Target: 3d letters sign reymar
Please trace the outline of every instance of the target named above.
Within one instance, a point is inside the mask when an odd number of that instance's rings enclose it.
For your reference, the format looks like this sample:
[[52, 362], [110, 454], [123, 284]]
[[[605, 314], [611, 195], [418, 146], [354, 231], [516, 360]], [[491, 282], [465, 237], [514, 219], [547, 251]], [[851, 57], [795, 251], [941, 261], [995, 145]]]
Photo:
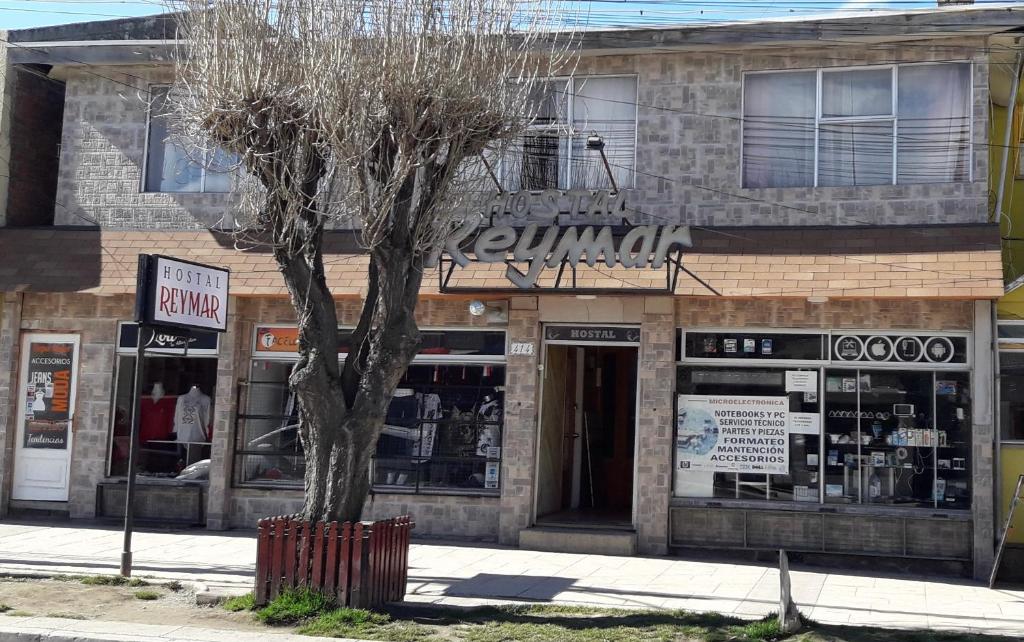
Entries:
[[[645, 268], [659, 269], [663, 266], [670, 252], [681, 247], [693, 246], [689, 226], [661, 225], [641, 225], [632, 227], [621, 237], [616, 237], [611, 226], [596, 226], [588, 225], [561, 227], [554, 223], [543, 228], [534, 222], [520, 229], [509, 225], [480, 228], [480, 220], [474, 219], [464, 223], [446, 243], [445, 251], [457, 266], [466, 267], [474, 261], [484, 263], [509, 263], [505, 271], [506, 278], [519, 288], [529, 289], [535, 287], [539, 276], [545, 268], [554, 268], [564, 263], [574, 265], [583, 262], [594, 268], [600, 260], [608, 267]], [[525, 263], [528, 269], [524, 272], [510, 263]]]
[[175, 328], [210, 330], [218, 332], [226, 332], [228, 308], [229, 270], [159, 255], [140, 255], [137, 284], [136, 321], [142, 324]]

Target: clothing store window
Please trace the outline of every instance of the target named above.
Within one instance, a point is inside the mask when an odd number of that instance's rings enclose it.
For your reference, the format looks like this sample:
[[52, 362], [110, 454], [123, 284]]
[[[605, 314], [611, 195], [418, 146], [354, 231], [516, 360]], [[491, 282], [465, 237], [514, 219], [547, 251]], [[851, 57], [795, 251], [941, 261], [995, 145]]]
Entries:
[[[138, 474], [148, 477], [206, 479], [208, 474], [217, 370], [217, 335], [213, 333], [196, 333], [191, 337], [187, 352], [184, 338], [158, 334], [147, 345], [139, 413]], [[135, 324], [124, 323], [119, 326], [109, 464], [109, 474], [116, 477], [127, 474], [131, 427], [138, 328]]]
[[[421, 351], [398, 385], [377, 446], [371, 472], [373, 487], [386, 492], [498, 492], [505, 376], [505, 335], [503, 331], [465, 330], [423, 330]], [[238, 415], [235, 473], [236, 485], [302, 488], [304, 465], [302, 446], [297, 434], [298, 410], [295, 397], [288, 389], [287, 379], [297, 357], [293, 352], [295, 328], [259, 327], [255, 333], [254, 358], [249, 380], [242, 385], [243, 412]], [[342, 360], [347, 350], [347, 341], [341, 341], [339, 356]]]
[[[680, 333], [680, 363], [677, 373], [677, 415], [674, 496], [683, 497], [955, 509], [970, 509], [972, 399], [966, 337], [958, 336], [734, 331]], [[1004, 371], [1004, 390], [1013, 384]]]

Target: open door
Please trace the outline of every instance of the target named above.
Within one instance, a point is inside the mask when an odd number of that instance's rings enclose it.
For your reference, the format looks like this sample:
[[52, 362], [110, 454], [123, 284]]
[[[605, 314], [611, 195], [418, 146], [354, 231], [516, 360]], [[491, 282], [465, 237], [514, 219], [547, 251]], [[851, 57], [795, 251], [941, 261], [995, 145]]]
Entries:
[[636, 347], [601, 346], [547, 345], [544, 375], [539, 447], [537, 524], [631, 527], [635, 452], [637, 357]]
[[69, 494], [69, 477], [73, 437], [72, 424], [74, 413], [80, 338], [76, 335], [38, 334], [31, 333], [23, 335], [19, 376], [19, 389], [12, 500], [67, 501]]
[[572, 441], [566, 438], [566, 423], [572, 421], [574, 398], [574, 372], [575, 350], [565, 346], [550, 346], [547, 350], [547, 357], [543, 375], [543, 404], [540, 435], [538, 477], [537, 515], [541, 516], [561, 510], [564, 496], [571, 488], [571, 478], [567, 481], [564, 472], [566, 455], [571, 456]]

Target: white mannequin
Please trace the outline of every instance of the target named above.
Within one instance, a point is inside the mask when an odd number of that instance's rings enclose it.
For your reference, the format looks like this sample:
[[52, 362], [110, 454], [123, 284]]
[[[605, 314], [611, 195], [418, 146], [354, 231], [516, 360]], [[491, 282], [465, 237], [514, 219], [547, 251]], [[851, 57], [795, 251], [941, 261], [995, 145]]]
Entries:
[[162, 382], [159, 381], [154, 383], [152, 388], [151, 397], [154, 402], [158, 402], [165, 394], [165, 390]]

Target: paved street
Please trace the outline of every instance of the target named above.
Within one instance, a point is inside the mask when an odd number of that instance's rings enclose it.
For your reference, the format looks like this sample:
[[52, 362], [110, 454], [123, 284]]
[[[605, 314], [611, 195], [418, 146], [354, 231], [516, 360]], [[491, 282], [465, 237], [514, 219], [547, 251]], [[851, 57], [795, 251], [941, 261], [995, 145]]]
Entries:
[[[537, 552], [491, 546], [423, 542], [412, 545], [408, 597], [409, 601], [462, 605], [511, 601], [543, 601], [637, 608], [670, 608], [758, 617], [777, 609], [778, 573], [774, 567], [668, 558], [622, 557]], [[815, 569], [796, 569], [792, 574], [795, 599], [804, 614], [822, 623], [845, 623], [906, 628], [933, 628], [967, 630], [1024, 636], [1024, 590], [990, 590], [977, 583], [949, 578], [871, 577], [850, 572], [830, 573]], [[255, 558], [255, 540], [251, 533], [189, 531], [141, 531], [134, 536], [136, 575], [189, 580], [237, 592], [248, 590]], [[122, 535], [115, 527], [65, 524], [0, 523], [0, 572], [117, 573]]]

